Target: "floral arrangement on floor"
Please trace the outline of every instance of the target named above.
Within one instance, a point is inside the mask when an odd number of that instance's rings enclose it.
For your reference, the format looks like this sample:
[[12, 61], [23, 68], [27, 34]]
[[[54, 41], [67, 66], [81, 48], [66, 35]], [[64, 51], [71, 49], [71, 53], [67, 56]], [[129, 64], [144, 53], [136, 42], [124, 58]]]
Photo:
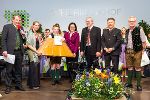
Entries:
[[84, 71], [82, 75], [77, 73], [75, 81], [74, 80], [72, 88], [73, 92], [72, 92], [76, 97], [85, 99], [86, 100], [111, 100], [120, 98], [125, 94], [125, 90], [120, 78], [118, 75], [111, 72], [110, 72], [109, 68], [108, 70], [97, 69], [96, 67], [96, 69], [90, 72], [88, 72]]

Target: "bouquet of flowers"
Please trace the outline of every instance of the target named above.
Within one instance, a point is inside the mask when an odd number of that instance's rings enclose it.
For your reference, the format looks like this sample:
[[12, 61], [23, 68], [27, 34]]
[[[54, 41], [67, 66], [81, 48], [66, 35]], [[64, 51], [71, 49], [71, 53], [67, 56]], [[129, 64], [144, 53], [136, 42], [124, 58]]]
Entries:
[[111, 72], [110, 72], [109, 68], [108, 70], [97, 69], [96, 67], [96, 69], [90, 72], [88, 72], [84, 71], [82, 75], [77, 73], [75, 81], [73, 83], [73, 95], [74, 95], [79, 98], [82, 98], [86, 100], [111, 100], [120, 98], [124, 95], [125, 91], [124, 87], [119, 76], [118, 75]]

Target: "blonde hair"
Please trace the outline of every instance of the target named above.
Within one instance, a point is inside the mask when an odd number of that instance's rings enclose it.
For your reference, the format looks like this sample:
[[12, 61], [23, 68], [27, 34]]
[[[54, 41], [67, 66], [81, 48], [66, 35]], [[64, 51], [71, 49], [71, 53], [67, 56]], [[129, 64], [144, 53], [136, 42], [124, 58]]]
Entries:
[[32, 23], [32, 27], [31, 25], [30, 30], [34, 29], [33, 28], [33, 24], [34, 26], [37, 22], [38, 23], [40, 28], [41, 26], [41, 25], [39, 21], [35, 21]]
[[59, 28], [59, 33], [61, 36], [62, 33], [60, 27], [61, 26], [57, 23], [55, 24], [54, 24], [52, 28], [57, 27]]

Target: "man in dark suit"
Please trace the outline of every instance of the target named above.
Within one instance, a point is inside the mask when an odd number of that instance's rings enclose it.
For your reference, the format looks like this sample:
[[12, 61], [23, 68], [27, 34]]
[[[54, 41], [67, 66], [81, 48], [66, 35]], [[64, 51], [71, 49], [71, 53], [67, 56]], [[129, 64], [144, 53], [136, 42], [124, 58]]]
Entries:
[[22, 64], [24, 48], [23, 47], [23, 32], [21, 31], [22, 29], [20, 27], [21, 21], [21, 17], [19, 16], [13, 16], [12, 20], [12, 24], [10, 24], [4, 25], [2, 33], [2, 49], [3, 53], [2, 53], [4, 57], [7, 57], [9, 53], [10, 54], [15, 55], [15, 61], [14, 65], [9, 63], [6, 63], [6, 73], [5, 82], [6, 88], [5, 93], [8, 94], [11, 92], [12, 82], [13, 77], [16, 84], [15, 87], [16, 90], [19, 90], [24, 91], [24, 88], [22, 86], [22, 67], [21, 63]]
[[115, 28], [115, 19], [113, 18], [108, 18], [107, 21], [107, 28], [103, 30], [102, 39], [102, 46], [104, 50], [104, 52], [105, 64], [106, 68], [110, 68], [110, 63], [112, 59], [113, 69], [113, 70], [116, 74], [118, 70], [119, 58], [120, 53], [121, 49], [121, 33], [120, 29]]
[[95, 61], [101, 54], [101, 29], [97, 27], [93, 26], [93, 19], [90, 17], [89, 16], [86, 20], [86, 25], [88, 26], [82, 29], [81, 40], [81, 44], [80, 48], [81, 54], [80, 52], [82, 58], [84, 54], [85, 55], [87, 63], [87, 70], [89, 71], [91, 66], [96, 67], [94, 66], [93, 65], [93, 61]]

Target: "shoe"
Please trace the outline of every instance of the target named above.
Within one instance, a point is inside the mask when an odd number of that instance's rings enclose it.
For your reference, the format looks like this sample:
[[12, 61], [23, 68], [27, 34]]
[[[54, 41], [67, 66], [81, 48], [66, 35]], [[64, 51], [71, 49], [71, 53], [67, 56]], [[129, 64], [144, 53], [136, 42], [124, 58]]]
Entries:
[[8, 86], [5, 90], [5, 94], [9, 94], [11, 92], [11, 88], [9, 87]]
[[56, 83], [56, 84], [61, 85], [62, 83], [61, 82], [57, 80]]
[[141, 86], [137, 86], [137, 91], [142, 91], [142, 87]]
[[36, 90], [40, 88], [41, 87], [33, 87], [34, 90]]
[[126, 83], [125, 86], [125, 87], [129, 88], [133, 88], [133, 85], [131, 84]]
[[16, 85], [15, 89], [17, 90], [24, 91], [26, 90], [22, 87], [18, 87]]
[[147, 77], [143, 75], [140, 77], [145, 78]]
[[56, 81], [54, 81], [53, 80], [52, 85], [56, 85]]
[[0, 95], [0, 99], [2, 97], [1, 93]]

